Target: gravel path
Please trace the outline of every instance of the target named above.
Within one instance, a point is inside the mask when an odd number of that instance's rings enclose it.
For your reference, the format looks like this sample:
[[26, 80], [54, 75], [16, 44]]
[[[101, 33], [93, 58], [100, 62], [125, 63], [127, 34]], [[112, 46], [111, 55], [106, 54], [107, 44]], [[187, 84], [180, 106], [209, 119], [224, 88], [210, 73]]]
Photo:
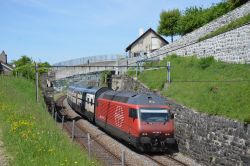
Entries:
[[[0, 166], [8, 166], [9, 164], [9, 157], [6, 155], [4, 143], [0, 140]], [[0, 132], [0, 137], [1, 135], [1, 130]]]

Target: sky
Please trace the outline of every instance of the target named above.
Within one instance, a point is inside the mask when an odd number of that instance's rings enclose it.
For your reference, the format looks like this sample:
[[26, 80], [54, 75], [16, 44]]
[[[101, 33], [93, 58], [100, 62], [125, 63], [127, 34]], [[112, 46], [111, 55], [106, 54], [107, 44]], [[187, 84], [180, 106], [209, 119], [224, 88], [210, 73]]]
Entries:
[[46, 61], [52, 64], [61, 61], [83, 57], [107, 54], [125, 54], [125, 48], [139, 36], [139, 29], [143, 28], [145, 32], [150, 27], [156, 30], [159, 22], [159, 15], [161, 11], [176, 8], [183, 10], [187, 7], [195, 6], [207, 7], [222, 0], [145, 0], [56, 0], [0, 0], [1, 13], [0, 16], [0, 51], [4, 50], [8, 56], [8, 61], [16, 60], [23, 55], [27, 55], [36, 61]]

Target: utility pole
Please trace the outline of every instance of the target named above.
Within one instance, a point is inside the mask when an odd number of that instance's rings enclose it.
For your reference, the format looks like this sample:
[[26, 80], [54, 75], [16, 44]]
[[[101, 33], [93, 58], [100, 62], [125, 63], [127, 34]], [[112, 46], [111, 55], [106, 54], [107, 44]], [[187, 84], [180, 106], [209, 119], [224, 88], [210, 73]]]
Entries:
[[36, 77], [36, 102], [38, 103], [39, 98], [37, 97], [39, 96], [38, 91], [38, 67], [37, 63], [35, 63], [35, 67]]

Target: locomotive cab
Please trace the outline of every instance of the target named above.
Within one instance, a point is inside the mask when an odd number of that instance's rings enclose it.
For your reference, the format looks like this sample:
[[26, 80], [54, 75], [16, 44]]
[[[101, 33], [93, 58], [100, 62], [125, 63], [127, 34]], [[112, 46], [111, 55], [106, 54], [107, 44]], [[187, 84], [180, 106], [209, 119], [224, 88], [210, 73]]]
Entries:
[[160, 107], [153, 107], [155, 108], [149, 107], [143, 107], [138, 109], [139, 127], [139, 129], [140, 137], [138, 141], [140, 145], [145, 149], [143, 150], [149, 150], [147, 149], [148, 147], [151, 151], [155, 151], [160, 149], [165, 150], [163, 149], [167, 147], [167, 144], [174, 144], [175, 142], [174, 135], [173, 137], [174, 132], [173, 128], [173, 119], [171, 119], [170, 112], [166, 109], [168, 108]]
[[98, 105], [96, 108], [95, 116], [95, 120], [97, 125], [117, 138], [125, 141], [133, 146], [137, 149], [141, 151], [162, 151], [166, 148], [168, 143], [174, 143], [173, 130], [173, 121], [170, 117], [169, 107], [165, 105], [165, 100], [158, 96], [153, 94], [138, 93], [128, 92], [110, 91], [106, 91], [97, 99]]
[[[174, 123], [168, 106], [165, 106], [165, 100], [155, 95], [151, 94], [146, 94], [142, 95], [139, 95], [129, 102], [136, 104], [136, 107], [129, 109], [129, 118], [134, 120], [130, 122], [132, 126], [137, 126], [137, 133], [138, 137], [137, 137], [135, 146], [139, 148], [142, 151], [162, 151], [166, 149], [168, 144], [175, 144], [174, 133]], [[130, 133], [133, 134], [133, 132]]]

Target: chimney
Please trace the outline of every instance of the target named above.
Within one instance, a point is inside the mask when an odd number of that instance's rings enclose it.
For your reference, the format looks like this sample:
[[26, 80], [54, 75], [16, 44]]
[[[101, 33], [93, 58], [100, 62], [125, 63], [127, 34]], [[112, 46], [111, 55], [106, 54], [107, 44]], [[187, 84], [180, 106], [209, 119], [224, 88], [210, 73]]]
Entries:
[[139, 36], [140, 36], [144, 33], [144, 29], [142, 28], [140, 28], [139, 31]]

